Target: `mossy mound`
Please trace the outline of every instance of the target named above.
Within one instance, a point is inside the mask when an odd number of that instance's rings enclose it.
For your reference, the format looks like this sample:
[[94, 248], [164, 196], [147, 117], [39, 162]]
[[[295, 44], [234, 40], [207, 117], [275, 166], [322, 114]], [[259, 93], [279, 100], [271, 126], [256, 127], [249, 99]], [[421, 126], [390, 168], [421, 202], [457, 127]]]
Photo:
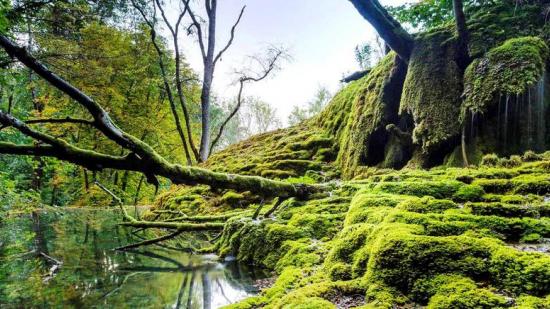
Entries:
[[227, 225], [218, 246], [222, 254], [235, 254], [238, 259], [275, 269], [280, 275], [275, 285], [258, 296], [233, 305], [229, 308], [302, 308], [335, 308], [334, 295], [365, 295], [364, 308], [393, 308], [397, 306], [426, 306], [430, 308], [545, 308], [550, 302], [550, 252], [536, 252], [537, 245], [550, 237], [550, 203], [547, 196], [550, 192], [545, 181], [550, 180], [550, 156], [528, 154], [518, 165], [511, 167], [482, 166], [468, 169], [452, 168], [437, 168], [429, 170], [380, 171], [363, 179], [345, 183], [328, 197], [302, 202], [292, 201], [278, 211], [274, 217], [261, 220], [240, 219]]
[[547, 46], [543, 39], [536, 37], [523, 37], [507, 40], [501, 45], [490, 50], [485, 57], [476, 59], [468, 68], [465, 75], [465, 98], [462, 108], [464, 114], [468, 111], [475, 113], [485, 113], [490, 105], [495, 102], [498, 95], [518, 95], [524, 93], [539, 81], [545, 69], [549, 51]]

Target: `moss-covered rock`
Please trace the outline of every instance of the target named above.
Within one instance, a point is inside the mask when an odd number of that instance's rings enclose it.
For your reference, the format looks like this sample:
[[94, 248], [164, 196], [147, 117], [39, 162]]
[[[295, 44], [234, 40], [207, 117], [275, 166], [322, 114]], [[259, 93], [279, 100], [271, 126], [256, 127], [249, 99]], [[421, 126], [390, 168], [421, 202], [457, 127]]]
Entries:
[[[390, 53], [365, 77], [355, 82], [336, 96], [337, 100], [327, 108], [327, 112], [320, 115], [320, 119], [336, 117], [346, 122], [342, 124], [330, 122], [323, 122], [331, 131], [337, 128], [342, 132], [335, 133], [339, 138], [340, 151], [337, 159], [344, 177], [350, 178], [356, 174], [358, 166], [365, 165], [372, 166], [384, 161], [384, 152], [381, 151], [385, 146], [389, 136], [385, 126], [396, 121], [402, 83], [405, 76], [405, 66], [394, 53]], [[337, 106], [343, 103], [351, 108], [347, 117], [332, 116], [326, 113], [334, 113], [340, 116], [342, 106]]]

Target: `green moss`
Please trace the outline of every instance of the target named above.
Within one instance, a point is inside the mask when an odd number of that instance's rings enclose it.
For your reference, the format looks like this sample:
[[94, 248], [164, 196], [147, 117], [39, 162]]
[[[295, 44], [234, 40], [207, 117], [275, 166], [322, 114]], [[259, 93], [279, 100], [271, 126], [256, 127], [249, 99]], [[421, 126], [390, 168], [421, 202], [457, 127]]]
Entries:
[[435, 237], [416, 235], [391, 233], [380, 240], [379, 244], [373, 248], [369, 262], [367, 276], [371, 280], [379, 280], [402, 291], [409, 291], [412, 287], [412, 283], [421, 278], [442, 273], [458, 272], [475, 276], [479, 276], [488, 269], [487, 259], [490, 255], [485, 246], [480, 242], [464, 237]]
[[250, 219], [233, 219], [228, 222], [225, 227], [222, 236], [217, 245], [222, 255], [235, 255], [239, 261], [257, 265], [261, 265], [270, 268], [274, 268], [277, 262], [284, 253], [282, 249], [283, 242], [290, 240], [296, 240], [307, 236], [301, 229], [281, 224], [271, 223], [268, 221], [257, 222]]
[[375, 155], [372, 151], [380, 152], [380, 149], [369, 150], [371, 146], [379, 142], [374, 134], [376, 132], [384, 132], [390, 116], [387, 110], [388, 106], [395, 105], [399, 102], [390, 102], [391, 98], [384, 95], [384, 91], [395, 91], [389, 81], [393, 73], [400, 71], [395, 69], [397, 65], [397, 60], [395, 53], [390, 53], [365, 77], [353, 83], [336, 96], [334, 103], [327, 108], [327, 113], [339, 114], [342, 107], [335, 104], [343, 104], [350, 108], [348, 117], [336, 116], [338, 124], [321, 119], [325, 117], [334, 117], [325, 113], [321, 114], [319, 118], [329, 129], [339, 128], [335, 135], [338, 137], [340, 149], [337, 159], [342, 171], [342, 177], [351, 178], [357, 173], [358, 166], [367, 165], [365, 159]]
[[463, 114], [469, 111], [476, 113], [485, 113], [490, 105], [494, 103], [497, 95], [514, 95], [524, 93], [540, 79], [545, 68], [545, 64], [548, 56], [548, 47], [542, 39], [535, 37], [522, 37], [508, 40], [501, 45], [490, 50], [484, 58], [476, 59], [467, 69], [465, 75], [465, 99], [462, 106]]
[[506, 307], [508, 303], [507, 299], [501, 295], [497, 295], [492, 291], [486, 289], [478, 288], [474, 281], [468, 278], [450, 275], [441, 275], [432, 280], [433, 288], [436, 291], [429, 301], [427, 308], [433, 309], [440, 308], [493, 308]]
[[[334, 157], [332, 148], [334, 141], [329, 135], [325, 134], [325, 130], [314, 124], [303, 124], [258, 135], [229, 147], [212, 155], [204, 166], [215, 171], [254, 175], [270, 178], [281, 179], [303, 176], [308, 170], [327, 171], [332, 169], [330, 161]], [[334, 174], [326, 173], [329, 177]]]
[[504, 217], [527, 217], [538, 218], [542, 216], [550, 216], [550, 206], [542, 205], [517, 205], [501, 203], [472, 203], [470, 202], [465, 204], [464, 208], [469, 211], [473, 214], [478, 215], [494, 215]]
[[238, 205], [240, 201], [244, 199], [245, 198], [243, 194], [234, 192], [235, 191], [228, 191], [221, 197], [221, 201], [228, 204], [233, 205]]
[[[399, 196], [383, 194], [358, 193], [352, 200], [348, 213], [345, 220], [345, 224], [346, 226], [358, 223], [377, 223], [381, 222], [388, 212], [394, 207], [407, 198]], [[380, 207], [384, 207], [381, 210]]]
[[541, 235], [536, 233], [531, 233], [533, 234], [528, 234], [522, 237], [520, 240], [521, 243], [537, 243], [541, 241], [542, 240], [542, 236]]
[[510, 181], [514, 187], [514, 192], [520, 194], [528, 194], [530, 193], [540, 195], [544, 195], [550, 193], [550, 177], [546, 174], [540, 175], [522, 175], [514, 178]]
[[516, 306], [513, 308], [520, 309], [541, 309], [550, 308], [550, 296], [546, 297], [547, 298], [542, 298], [526, 295], [521, 295], [516, 301]]
[[453, 195], [453, 199], [455, 200], [464, 202], [465, 201], [480, 201], [485, 193], [484, 189], [481, 186], [477, 185], [466, 185], [460, 187], [457, 192]]
[[498, 163], [498, 166], [509, 168], [512, 168], [520, 166], [522, 164], [522, 160], [520, 156], [516, 155], [513, 155], [509, 157], [511, 158], [501, 158]]
[[381, 182], [373, 189], [376, 191], [395, 194], [416, 196], [420, 197], [427, 196], [431, 196], [440, 199], [451, 198], [464, 184], [458, 181], [448, 180], [444, 180], [440, 181], [414, 181], [392, 182]]
[[495, 250], [491, 257], [489, 271], [492, 279], [496, 287], [505, 289], [513, 293], [518, 294], [527, 293], [536, 296], [542, 296], [550, 293], [550, 256], [539, 253], [519, 252], [506, 247], [500, 247]]
[[487, 166], [492, 167], [497, 166], [499, 159], [497, 155], [493, 153], [489, 154], [487, 154], [483, 156], [480, 164], [483, 166]]
[[297, 227], [303, 230], [310, 237], [316, 239], [321, 239], [325, 237], [330, 237], [334, 236], [339, 229], [341, 224], [341, 216], [337, 215], [331, 215], [315, 214], [309, 213], [311, 214], [294, 214], [290, 220], [289, 219], [288, 225], [293, 227]]
[[458, 205], [450, 200], [442, 200], [436, 199], [432, 197], [427, 196], [422, 198], [411, 198], [404, 201], [399, 204], [397, 208], [407, 211], [419, 213], [441, 213], [449, 209], [458, 209]]
[[505, 193], [509, 191], [513, 188], [513, 185], [511, 181], [507, 179], [476, 179], [472, 184], [477, 185], [483, 188], [485, 192], [492, 193], [501, 193], [499, 194]]
[[535, 151], [526, 151], [522, 156], [521, 158], [523, 162], [534, 162], [539, 161], [543, 159], [543, 156], [534, 152]]
[[253, 221], [249, 219], [231, 220], [224, 231], [222, 251], [235, 254], [240, 260], [273, 268], [281, 275], [283, 282], [288, 279], [287, 269], [298, 272], [300, 278], [283, 288], [277, 284], [259, 296], [243, 303], [255, 307], [277, 308], [297, 306], [318, 302], [327, 307], [330, 293], [338, 290], [338, 283], [351, 283], [366, 296], [366, 308], [390, 308], [397, 306], [425, 305], [431, 308], [487, 308], [512, 306], [510, 298], [501, 295], [519, 296], [525, 304], [541, 303], [550, 292], [550, 257], [541, 253], [517, 251], [518, 243], [535, 243], [550, 236], [549, 204], [543, 202], [543, 194], [548, 173], [544, 160], [529, 161], [511, 169], [501, 166], [463, 169], [455, 168], [438, 168], [427, 171], [407, 170], [397, 172], [390, 170], [370, 170], [365, 179], [346, 183], [331, 196], [309, 201], [294, 201], [283, 207], [277, 214], [276, 220]]

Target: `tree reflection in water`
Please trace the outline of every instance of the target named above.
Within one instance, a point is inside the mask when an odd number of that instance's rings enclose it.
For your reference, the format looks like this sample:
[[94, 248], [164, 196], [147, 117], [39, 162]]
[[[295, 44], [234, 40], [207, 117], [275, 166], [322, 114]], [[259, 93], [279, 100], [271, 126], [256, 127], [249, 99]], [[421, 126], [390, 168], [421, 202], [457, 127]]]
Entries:
[[[156, 246], [145, 249], [117, 252], [111, 249], [136, 241], [136, 235], [117, 225], [117, 217], [114, 212], [102, 210], [72, 210], [63, 212], [40, 212], [32, 215], [7, 218], [0, 220], [0, 273], [0, 308], [40, 307], [159, 308], [217, 308], [257, 293], [254, 283], [256, 279], [265, 278], [268, 273], [234, 262], [219, 262], [212, 256], [203, 256]], [[59, 267], [50, 275], [56, 261], [60, 263]]]

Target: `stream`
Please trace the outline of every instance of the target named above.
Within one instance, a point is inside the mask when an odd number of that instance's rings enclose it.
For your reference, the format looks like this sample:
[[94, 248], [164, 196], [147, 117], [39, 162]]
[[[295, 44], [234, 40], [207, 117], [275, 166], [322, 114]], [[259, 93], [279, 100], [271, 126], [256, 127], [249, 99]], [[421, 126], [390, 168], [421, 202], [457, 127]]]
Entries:
[[[258, 293], [255, 282], [269, 276], [268, 272], [231, 261], [220, 261], [214, 256], [193, 254], [156, 246], [151, 246], [124, 252], [113, 251], [113, 248], [140, 241], [140, 234], [134, 235], [129, 229], [118, 226], [119, 218], [118, 213], [112, 210], [73, 209], [62, 211], [42, 211], [29, 214], [0, 218], [0, 308], [194, 308], [215, 309]], [[193, 241], [194, 235], [184, 235]]]

